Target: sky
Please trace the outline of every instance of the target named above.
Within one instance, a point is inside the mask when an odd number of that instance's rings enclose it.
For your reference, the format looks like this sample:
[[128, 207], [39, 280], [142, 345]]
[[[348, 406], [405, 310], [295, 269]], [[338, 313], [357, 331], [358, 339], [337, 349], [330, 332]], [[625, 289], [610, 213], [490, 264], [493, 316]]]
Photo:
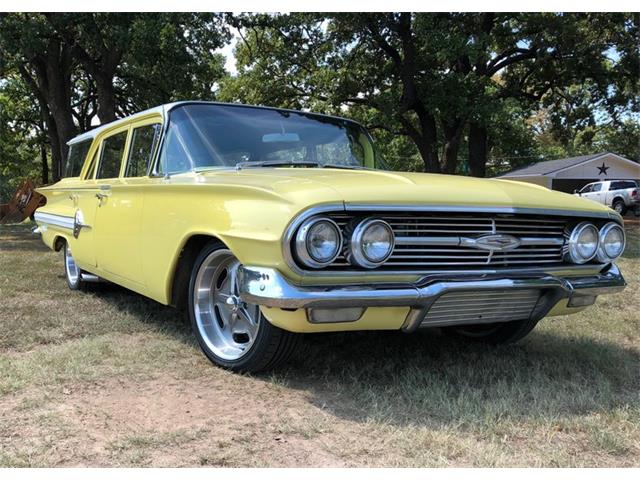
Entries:
[[224, 55], [226, 59], [225, 68], [231, 75], [235, 75], [237, 72], [235, 57], [233, 53], [233, 49], [234, 49], [239, 37], [236, 31], [233, 32], [234, 36], [230, 43], [221, 48], [216, 51], [216, 53], [220, 53]]

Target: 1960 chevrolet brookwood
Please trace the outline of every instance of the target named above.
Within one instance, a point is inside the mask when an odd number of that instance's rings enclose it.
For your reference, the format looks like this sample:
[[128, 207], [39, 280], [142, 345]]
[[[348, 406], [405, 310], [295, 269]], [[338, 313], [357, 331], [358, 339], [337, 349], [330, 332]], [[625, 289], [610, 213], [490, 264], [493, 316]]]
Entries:
[[66, 279], [71, 290], [103, 278], [165, 304], [187, 307], [197, 340], [208, 358], [216, 364], [239, 371], [256, 371], [271, 368], [289, 356], [302, 332], [393, 329], [411, 332], [424, 327], [440, 327], [449, 333], [491, 343], [515, 342], [528, 334], [543, 317], [577, 312], [594, 303], [597, 295], [618, 292], [626, 285], [614, 261], [623, 251], [626, 242], [621, 217], [606, 206], [544, 188], [512, 181], [383, 171], [370, 136], [360, 124], [342, 118], [280, 109], [200, 102], [179, 102], [147, 110], [71, 139], [65, 179], [38, 190], [48, 201], [34, 213], [44, 243], [55, 250], [63, 250]]

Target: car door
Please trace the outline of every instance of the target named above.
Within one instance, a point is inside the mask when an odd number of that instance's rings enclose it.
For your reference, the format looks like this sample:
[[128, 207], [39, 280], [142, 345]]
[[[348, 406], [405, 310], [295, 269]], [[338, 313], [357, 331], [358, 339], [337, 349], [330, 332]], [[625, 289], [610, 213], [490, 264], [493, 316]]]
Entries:
[[75, 189], [69, 192], [69, 200], [73, 203], [74, 217], [74, 229], [73, 238], [69, 239], [69, 245], [76, 263], [82, 268], [93, 270], [96, 265], [94, 231], [96, 218], [97, 200], [96, 195], [100, 190], [93, 177], [95, 168], [100, 152], [100, 144], [96, 143], [89, 152], [91, 160], [83, 172], [82, 179]]
[[96, 181], [102, 189], [96, 216], [97, 227], [96, 232], [97, 259], [99, 268], [105, 271], [141, 286], [145, 284], [142, 269], [142, 218], [144, 199], [144, 188], [148, 181], [147, 170], [159, 137], [160, 128], [157, 120], [149, 120], [136, 123], [104, 139], [103, 144], [104, 155], [100, 155], [105, 168], [98, 168]]
[[603, 183], [594, 183], [592, 190], [589, 195], [589, 199], [600, 203], [604, 203], [605, 201], [606, 190]]
[[590, 194], [592, 190], [594, 184], [589, 184], [585, 186], [579, 191], [579, 195], [584, 198], [590, 198]]

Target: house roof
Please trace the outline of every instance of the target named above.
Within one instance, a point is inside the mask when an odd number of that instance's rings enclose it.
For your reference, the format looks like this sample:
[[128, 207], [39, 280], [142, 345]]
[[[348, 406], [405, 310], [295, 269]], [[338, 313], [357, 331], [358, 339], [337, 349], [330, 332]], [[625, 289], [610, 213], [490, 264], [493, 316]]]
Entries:
[[500, 176], [502, 177], [521, 176], [527, 176], [546, 175], [593, 160], [612, 153], [608, 152], [602, 152], [600, 153], [580, 156], [561, 159], [546, 161], [536, 163], [510, 171]]

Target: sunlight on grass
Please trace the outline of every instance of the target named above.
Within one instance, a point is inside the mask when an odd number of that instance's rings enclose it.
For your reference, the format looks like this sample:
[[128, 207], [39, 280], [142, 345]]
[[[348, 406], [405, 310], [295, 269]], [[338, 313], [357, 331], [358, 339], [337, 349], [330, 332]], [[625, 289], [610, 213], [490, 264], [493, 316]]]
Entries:
[[[0, 227], [0, 431], [0, 466], [110, 465], [114, 466], [181, 465], [274, 466], [316, 465], [359, 466], [640, 466], [640, 294], [640, 236], [637, 228], [629, 232], [626, 253], [619, 263], [629, 285], [621, 295], [601, 297], [595, 306], [577, 315], [545, 319], [531, 335], [517, 345], [497, 348], [461, 342], [431, 330], [412, 335], [391, 332], [310, 335], [305, 340], [305, 349], [284, 368], [260, 377], [239, 376], [213, 367], [202, 356], [181, 313], [115, 286], [101, 284], [87, 292], [69, 292], [64, 281], [60, 255], [43, 248], [27, 225]], [[119, 424], [118, 417], [131, 414], [117, 402], [126, 390], [132, 409], [147, 401], [140, 413]], [[158, 410], [160, 401], [170, 402]]]

